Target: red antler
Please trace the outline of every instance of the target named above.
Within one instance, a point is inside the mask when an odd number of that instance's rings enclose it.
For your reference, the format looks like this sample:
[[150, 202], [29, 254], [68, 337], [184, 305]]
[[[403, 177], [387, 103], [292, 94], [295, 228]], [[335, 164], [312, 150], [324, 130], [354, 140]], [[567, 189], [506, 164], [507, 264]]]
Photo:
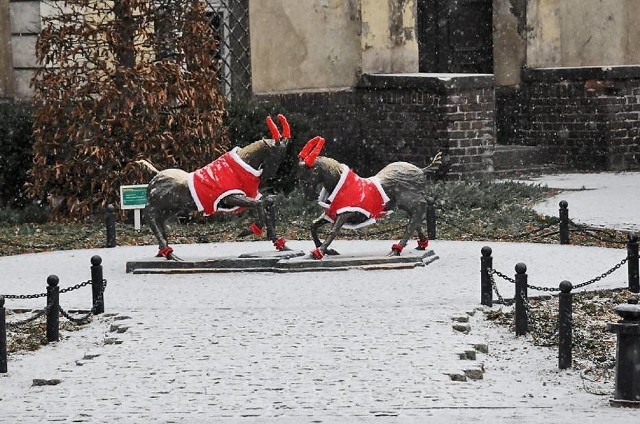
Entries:
[[266, 121], [266, 123], [271, 133], [273, 139], [277, 141], [279, 141], [282, 137], [279, 131], [271, 117], [272, 116], [267, 116]]
[[316, 136], [307, 142], [299, 154], [299, 158], [303, 160], [305, 164], [309, 167], [313, 166], [325, 143], [325, 139], [319, 136]]
[[281, 114], [278, 114], [277, 117], [281, 125], [283, 132], [283, 136], [286, 140], [291, 138], [291, 133], [290, 126], [285, 116]]

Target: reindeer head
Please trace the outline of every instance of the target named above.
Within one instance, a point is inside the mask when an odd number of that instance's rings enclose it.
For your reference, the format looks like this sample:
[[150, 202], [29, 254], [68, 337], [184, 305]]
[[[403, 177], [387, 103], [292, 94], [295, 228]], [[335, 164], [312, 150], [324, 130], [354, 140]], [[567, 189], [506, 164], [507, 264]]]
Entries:
[[322, 176], [317, 163], [318, 157], [325, 143], [325, 139], [318, 135], [307, 142], [301, 151], [298, 156], [300, 160], [298, 164], [298, 180], [305, 196], [308, 200], [312, 200], [316, 198], [318, 194], [318, 188], [322, 181]]
[[262, 178], [270, 178], [275, 175], [286, 156], [287, 152], [287, 148], [291, 139], [291, 131], [289, 123], [284, 115], [278, 113], [277, 117], [282, 127], [282, 134], [278, 129], [271, 116], [267, 116], [266, 123], [270, 131], [272, 139], [262, 139], [262, 143], [267, 149], [263, 149], [265, 153], [262, 161], [263, 171]]

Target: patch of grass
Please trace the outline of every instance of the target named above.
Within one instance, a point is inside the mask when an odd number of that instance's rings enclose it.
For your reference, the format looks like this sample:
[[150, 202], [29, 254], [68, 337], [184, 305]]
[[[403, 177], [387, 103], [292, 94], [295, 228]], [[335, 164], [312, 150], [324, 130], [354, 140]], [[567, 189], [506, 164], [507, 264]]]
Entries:
[[[429, 188], [429, 196], [435, 201], [437, 220], [437, 238], [448, 240], [468, 240], [529, 241], [547, 243], [557, 243], [560, 237], [551, 230], [531, 233], [551, 225], [557, 233], [558, 218], [538, 215], [531, 207], [534, 203], [556, 193], [545, 187], [513, 182], [433, 182]], [[26, 222], [21, 218], [4, 218], [0, 212], [0, 242], [3, 246], [0, 256], [46, 251], [105, 247], [106, 236], [104, 223], [99, 219], [92, 223], [80, 223]], [[195, 215], [184, 217], [169, 227], [170, 243], [208, 243], [239, 240], [237, 235], [254, 221], [252, 213], [248, 211], [241, 214], [223, 214], [210, 217]], [[321, 214], [321, 209], [316, 203], [305, 200], [297, 189], [286, 196], [281, 194], [277, 196], [277, 231], [289, 239], [310, 239], [310, 222]], [[376, 225], [357, 230], [343, 230], [339, 237], [343, 239], [396, 239], [401, 237], [406, 223], [405, 213], [399, 212], [379, 221]], [[116, 227], [118, 245], [155, 245], [156, 241], [146, 226], [139, 233], [126, 220], [131, 218], [131, 212], [121, 215]], [[626, 233], [610, 231], [605, 236], [612, 242], [603, 242], [585, 233], [572, 234], [572, 244], [578, 244], [620, 247], [626, 240]], [[326, 235], [331, 226], [322, 227], [321, 236]], [[255, 236], [249, 236], [243, 240], [253, 240]]]

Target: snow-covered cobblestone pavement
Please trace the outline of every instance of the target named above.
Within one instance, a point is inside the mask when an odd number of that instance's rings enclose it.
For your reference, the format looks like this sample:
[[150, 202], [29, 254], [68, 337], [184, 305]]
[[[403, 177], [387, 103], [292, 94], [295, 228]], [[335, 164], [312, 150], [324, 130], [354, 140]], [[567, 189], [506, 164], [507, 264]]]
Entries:
[[[493, 248], [494, 268], [511, 275], [516, 262], [526, 262], [531, 284], [556, 287], [565, 278], [579, 284], [612, 267], [625, 256], [625, 250], [553, 245], [434, 241], [430, 246], [440, 259], [423, 268], [396, 270], [284, 273], [232, 273], [177, 275], [126, 275], [125, 261], [154, 256], [155, 247], [127, 247], [0, 257], [0, 293], [26, 294], [43, 292], [48, 274], [58, 274], [62, 288], [88, 279], [91, 255], [101, 255], [108, 284], [105, 294], [105, 313], [86, 328], [34, 353], [9, 356], [8, 373], [0, 376], [0, 421], [10, 423], [76, 422], [169, 423], [265, 422], [269, 423], [466, 422], [638, 422], [638, 411], [609, 407], [612, 386], [605, 395], [588, 393], [578, 372], [557, 370], [557, 354], [553, 349], [539, 348], [483, 320], [479, 307], [480, 248], [486, 244]], [[272, 248], [268, 242], [175, 246], [179, 256], [224, 256]], [[377, 250], [386, 254], [392, 241], [337, 241], [334, 248], [344, 253]], [[90, 290], [77, 290], [61, 295], [61, 304], [64, 309], [88, 308]], [[627, 272], [623, 269], [597, 284], [599, 288], [624, 286]], [[464, 369], [485, 370], [480, 380], [452, 381], [448, 374], [464, 374]], [[489, 353], [478, 352], [475, 360], [461, 360], [458, 355], [476, 344], [487, 344]], [[42, 308], [42, 300], [10, 300], [6, 308]], [[470, 333], [453, 330], [453, 317], [470, 316]], [[60, 380], [58, 385], [33, 386], [33, 379]], [[497, 282], [504, 296], [513, 296], [511, 283]], [[310, 241], [292, 241], [291, 247], [309, 251]]]

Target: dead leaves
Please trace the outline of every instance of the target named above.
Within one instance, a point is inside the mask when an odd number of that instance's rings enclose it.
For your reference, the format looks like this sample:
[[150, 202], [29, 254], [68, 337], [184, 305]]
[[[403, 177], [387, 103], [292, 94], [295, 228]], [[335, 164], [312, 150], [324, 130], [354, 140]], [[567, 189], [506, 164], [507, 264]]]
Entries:
[[[142, 157], [149, 159], [160, 167], [180, 167], [188, 169], [211, 160], [229, 148], [222, 118], [226, 102], [220, 92], [212, 62], [212, 47], [217, 44], [202, 5], [191, 4], [181, 21], [175, 22], [178, 36], [174, 41], [180, 50], [187, 53], [189, 57], [159, 61], [155, 54], [157, 47], [154, 26], [153, 2], [141, 0], [119, 0], [115, 2], [87, 2], [84, 7], [69, 7], [47, 20], [38, 40], [38, 58], [43, 66], [37, 70], [33, 81], [37, 108], [34, 127], [34, 161], [30, 172], [29, 197], [37, 201], [61, 197], [63, 206], [55, 209], [56, 218], [83, 218], [99, 210], [105, 204], [119, 204], [119, 185], [148, 182], [148, 175], [139, 167], [126, 167], [130, 162]], [[188, 71], [183, 61], [188, 59]], [[133, 39], [122, 35], [134, 34]]]

